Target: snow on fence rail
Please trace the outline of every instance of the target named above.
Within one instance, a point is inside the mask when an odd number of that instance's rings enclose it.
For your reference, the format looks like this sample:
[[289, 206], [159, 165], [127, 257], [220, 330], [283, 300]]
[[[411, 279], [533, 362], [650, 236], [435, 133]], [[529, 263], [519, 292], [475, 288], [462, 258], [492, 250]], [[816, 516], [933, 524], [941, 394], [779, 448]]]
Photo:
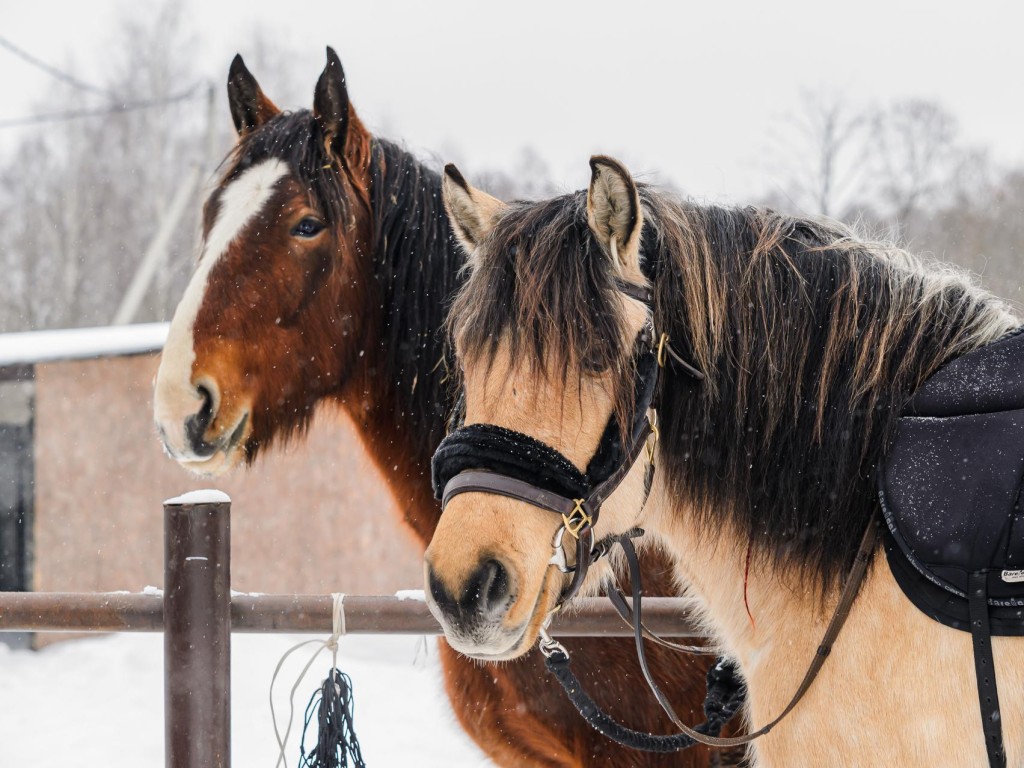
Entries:
[[164, 322], [106, 327], [61, 329], [0, 334], [0, 366], [45, 362], [61, 360], [76, 360], [117, 355], [139, 354], [159, 351], [163, 346], [167, 336], [169, 324]]
[[[334, 599], [329, 595], [282, 595], [237, 593], [230, 590], [230, 502], [227, 497], [185, 496], [164, 503], [165, 589], [149, 589], [141, 593], [50, 593], [0, 592], [0, 631], [164, 632], [165, 749], [166, 765], [176, 768], [228, 768], [230, 764], [230, 636], [231, 632], [332, 633]], [[441, 630], [418, 593], [410, 590], [393, 596], [345, 596], [344, 605], [346, 633], [439, 635]], [[632, 632], [605, 600], [581, 599], [572, 612], [557, 616], [551, 631], [557, 636], [630, 636]], [[692, 601], [681, 598], [648, 598], [644, 603], [645, 623], [655, 633], [675, 637], [695, 637], [700, 633], [690, 616]]]

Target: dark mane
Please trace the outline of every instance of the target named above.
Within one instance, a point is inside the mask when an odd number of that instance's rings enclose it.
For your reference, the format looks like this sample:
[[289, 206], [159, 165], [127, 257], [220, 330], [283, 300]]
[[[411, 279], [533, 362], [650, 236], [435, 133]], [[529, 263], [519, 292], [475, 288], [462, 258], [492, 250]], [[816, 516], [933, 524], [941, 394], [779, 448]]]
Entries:
[[[673, 497], [692, 500], [710, 541], [725, 523], [750, 539], [756, 555], [832, 584], [851, 560], [875, 502], [873, 474], [908, 396], [945, 361], [999, 337], [1019, 323], [1000, 302], [955, 270], [927, 267], [896, 247], [864, 242], [840, 225], [792, 218], [768, 210], [698, 206], [643, 187], [645, 270], [655, 275], [655, 323], [709, 375], [703, 384], [669, 368], [662, 381], [660, 463]], [[452, 325], [468, 352], [493, 351], [497, 338], [509, 337], [516, 355], [555, 353], [556, 359], [570, 364], [596, 352], [605, 363], [621, 360], [630, 350], [622, 345], [609, 263], [589, 241], [582, 192], [533, 206], [517, 206], [496, 226], [476, 271], [454, 305]]]
[[395, 388], [393, 419], [411, 435], [426, 460], [443, 437], [451, 390], [447, 378], [446, 347], [443, 329], [450, 298], [461, 283], [460, 274], [464, 258], [453, 237], [442, 200], [440, 175], [396, 144], [375, 138], [372, 145], [370, 194], [374, 226], [374, 274], [383, 292], [383, 327], [380, 340], [386, 356], [388, 369], [378, 372], [383, 387]]
[[687, 339], [700, 365], [711, 374], [711, 386], [696, 388], [688, 377], [667, 373], [662, 409], [665, 463], [672, 490], [696, 501], [709, 533], [726, 518], [750, 539], [755, 551], [781, 565], [794, 565], [830, 585], [846, 570], [875, 505], [875, 468], [893, 436], [897, 418], [910, 395], [944, 362], [994, 339], [1019, 323], [999, 300], [980, 290], [961, 272], [925, 265], [894, 246], [864, 242], [839, 225], [796, 219], [765, 210], [683, 205], [648, 192], [645, 197], [664, 262], [657, 286], [657, 325], [678, 340]]
[[[529, 359], [541, 365], [544, 373], [567, 377], [582, 366], [592, 371], [616, 371], [615, 384], [624, 387], [632, 381], [626, 373], [632, 350], [624, 342], [628, 331], [620, 313], [607, 311], [617, 294], [607, 259], [587, 224], [586, 192], [579, 192], [536, 203], [518, 202], [510, 204], [475, 258], [469, 284], [456, 298], [450, 316], [449, 331], [469, 357], [479, 356], [490, 365], [501, 341], [508, 342], [513, 360]], [[629, 422], [628, 408], [616, 409], [621, 424]]]

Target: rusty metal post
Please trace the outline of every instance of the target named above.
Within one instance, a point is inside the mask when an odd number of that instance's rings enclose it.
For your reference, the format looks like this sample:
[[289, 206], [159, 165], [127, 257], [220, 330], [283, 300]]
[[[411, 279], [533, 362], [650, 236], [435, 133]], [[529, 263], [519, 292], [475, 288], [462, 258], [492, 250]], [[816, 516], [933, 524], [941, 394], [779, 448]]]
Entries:
[[164, 624], [165, 721], [165, 763], [168, 768], [230, 768], [230, 499], [220, 492], [197, 492], [164, 502], [165, 545]]

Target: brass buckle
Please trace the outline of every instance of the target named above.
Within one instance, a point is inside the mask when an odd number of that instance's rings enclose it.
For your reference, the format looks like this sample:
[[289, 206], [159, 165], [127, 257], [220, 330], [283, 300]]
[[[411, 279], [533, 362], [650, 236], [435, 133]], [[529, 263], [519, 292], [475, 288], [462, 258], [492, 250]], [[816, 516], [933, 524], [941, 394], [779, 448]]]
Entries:
[[593, 521], [592, 517], [584, 510], [583, 505], [586, 499], [573, 499], [575, 506], [568, 516], [564, 514], [562, 516], [564, 528], [572, 537], [578, 540], [580, 532], [586, 527], [592, 525]]
[[669, 339], [669, 335], [662, 331], [657, 347], [657, 365], [661, 368], [665, 368], [666, 358], [666, 349]]
[[657, 416], [655, 411], [648, 412], [648, 420], [651, 430], [646, 446], [646, 450], [649, 463], [654, 463], [654, 452], [660, 438], [660, 431], [657, 422]]

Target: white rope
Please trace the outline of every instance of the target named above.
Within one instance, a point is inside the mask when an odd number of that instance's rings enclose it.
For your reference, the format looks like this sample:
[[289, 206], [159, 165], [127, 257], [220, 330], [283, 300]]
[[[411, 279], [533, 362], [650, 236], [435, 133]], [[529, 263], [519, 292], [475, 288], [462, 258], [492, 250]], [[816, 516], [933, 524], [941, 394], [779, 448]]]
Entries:
[[[337, 666], [338, 639], [347, 633], [344, 606], [345, 593], [333, 593], [332, 635], [326, 640], [314, 639], [298, 643], [283, 654], [276, 667], [270, 685], [270, 708], [275, 735], [279, 746], [279, 756], [275, 768], [287, 768], [286, 748], [294, 718], [294, 696], [296, 691], [315, 660], [325, 648], [332, 652], [332, 677]], [[282, 667], [289, 656], [297, 650], [311, 644], [319, 644], [320, 646], [305, 665], [291, 689], [289, 697], [289, 717], [283, 738], [278, 725], [273, 697], [274, 686]]]

